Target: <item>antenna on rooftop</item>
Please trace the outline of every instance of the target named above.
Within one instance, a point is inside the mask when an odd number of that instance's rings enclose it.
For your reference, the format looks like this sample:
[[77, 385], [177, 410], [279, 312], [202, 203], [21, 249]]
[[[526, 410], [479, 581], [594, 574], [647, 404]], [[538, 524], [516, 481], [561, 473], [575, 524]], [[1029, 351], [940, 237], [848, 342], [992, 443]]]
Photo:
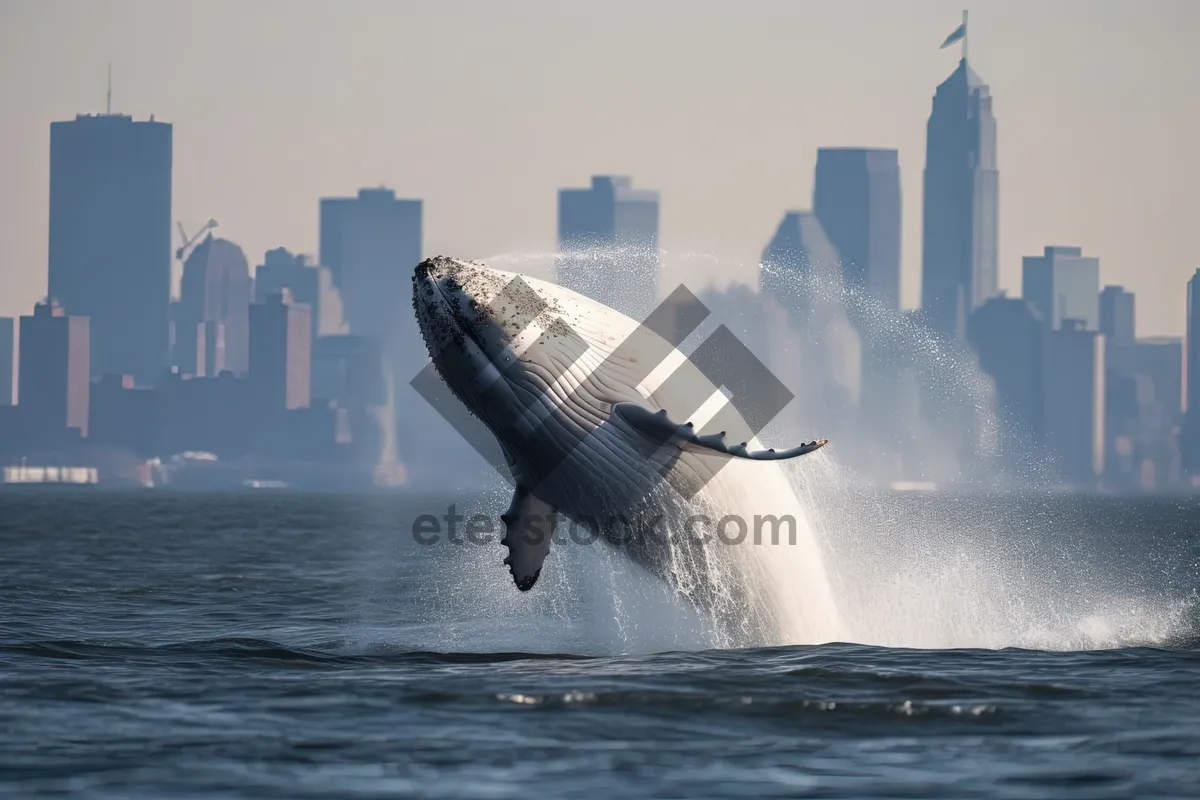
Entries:
[[110, 61], [108, 64], [107, 87], [106, 114], [111, 116], [112, 85], [112, 65]]
[[964, 9], [963, 12], [963, 20], [962, 24], [963, 28], [962, 48], [961, 55], [963, 61], [967, 61], [968, 47], [968, 35], [969, 33], [967, 25], [968, 19], [968, 10]]

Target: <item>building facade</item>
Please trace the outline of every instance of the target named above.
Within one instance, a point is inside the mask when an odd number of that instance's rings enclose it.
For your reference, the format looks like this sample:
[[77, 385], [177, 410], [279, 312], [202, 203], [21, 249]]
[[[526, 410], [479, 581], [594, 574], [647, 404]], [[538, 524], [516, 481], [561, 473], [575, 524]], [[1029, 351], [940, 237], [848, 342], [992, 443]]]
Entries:
[[1000, 447], [1003, 456], [1023, 457], [1030, 442], [1038, 445], [1044, 441], [1046, 433], [1044, 398], [1045, 362], [1047, 346], [1046, 327], [1039, 314], [1024, 299], [996, 296], [978, 308], [968, 321], [968, 341], [977, 354], [981, 369], [993, 379], [1001, 418], [1005, 428]]
[[1022, 265], [1022, 294], [1041, 315], [1051, 330], [1061, 330], [1067, 320], [1077, 320], [1083, 323], [1083, 330], [1100, 331], [1100, 283], [1098, 258], [1083, 256], [1080, 247], [1046, 246], [1042, 256], [1025, 256]]
[[10, 406], [15, 402], [14, 391], [16, 359], [15, 322], [12, 318], [0, 318], [0, 406]]
[[1116, 489], [1159, 490], [1177, 486], [1180, 480], [1181, 456], [1176, 435], [1182, 421], [1184, 350], [1182, 339], [1174, 337], [1150, 337], [1124, 343], [1111, 343], [1106, 335], [1106, 474], [1109, 486]]
[[67, 315], [61, 305], [53, 300], [37, 304], [32, 315], [20, 317], [19, 395], [18, 402], [23, 424], [43, 442], [55, 442], [70, 429], [78, 430], [79, 435], [87, 436], [89, 415], [90, 365], [89, 320], [85, 317]]
[[320, 202], [320, 263], [331, 270], [333, 282], [339, 289], [345, 318], [351, 332], [376, 338], [389, 344], [398, 340], [403, 347], [412, 348], [421, 344], [411, 309], [411, 277], [422, 256], [423, 205], [421, 200], [397, 198], [393, 189], [361, 189], [356, 197], [323, 198]]
[[311, 395], [311, 367], [312, 363], [311, 320], [310, 309], [306, 306], [294, 304], [290, 292], [285, 290], [271, 296], [266, 304], [253, 304], [250, 310], [250, 352], [249, 381], [256, 408], [267, 414], [309, 407]]
[[142, 383], [152, 384], [169, 362], [169, 315], [171, 272], [171, 211], [172, 125], [152, 120], [136, 122], [126, 115], [78, 115], [75, 120], [51, 123], [50, 152], [49, 295], [60, 302], [67, 315], [89, 318], [91, 374], [95, 379], [106, 373], [129, 373]]
[[841, 258], [841, 275], [846, 286], [866, 295], [874, 303], [894, 312], [900, 311], [901, 245], [901, 185], [897, 150], [886, 149], [846, 148], [823, 148], [818, 151], [814, 187], [813, 211]]
[[1184, 399], [1186, 415], [1182, 436], [1182, 445], [1184, 469], [1193, 476], [1200, 475], [1200, 267], [1187, 284], [1186, 317], [1186, 362], [1185, 366], [1186, 384]]
[[215, 375], [212, 358], [203, 359], [197, 364], [196, 355], [201, 347], [211, 356], [217, 343], [215, 331], [220, 329], [221, 367], [243, 375], [248, 368], [249, 352], [249, 308], [252, 301], [252, 287], [247, 260], [241, 248], [229, 240], [215, 238], [210, 235], [194, 249], [185, 263], [181, 280], [180, 300], [175, 310], [176, 354], [173, 362], [184, 374], [201, 375]]
[[1044, 377], [1046, 442], [1063, 481], [1078, 488], [1095, 488], [1105, 469], [1105, 421], [1106, 375], [1104, 337], [1098, 332], [1085, 329], [1081, 321], [1070, 319], [1062, 328], [1048, 332]]
[[1099, 297], [1099, 329], [1105, 336], [1108, 347], [1133, 344], [1136, 339], [1136, 312], [1135, 295], [1120, 286], [1105, 286]]

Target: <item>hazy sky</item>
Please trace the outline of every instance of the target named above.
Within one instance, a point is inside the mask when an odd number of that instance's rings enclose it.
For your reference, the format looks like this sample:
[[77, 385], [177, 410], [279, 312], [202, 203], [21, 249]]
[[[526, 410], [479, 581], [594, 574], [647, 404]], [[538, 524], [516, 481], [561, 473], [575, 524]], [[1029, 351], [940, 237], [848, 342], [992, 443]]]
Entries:
[[[786, 208], [809, 208], [818, 146], [898, 147], [904, 190], [904, 299], [911, 306], [919, 298], [921, 181], [927, 119], [935, 86], [955, 68], [959, 50], [937, 47], [961, 19], [962, 0], [770, 0], [723, 2], [648, 0], [475, 0], [338, 0], [0, 0], [0, 316], [26, 313], [46, 287], [49, 123], [104, 108], [106, 63], [114, 62], [113, 110], [174, 123], [174, 217], [191, 230], [215, 216], [220, 234], [242, 245], [254, 266], [272, 246], [316, 253], [318, 198], [381, 184], [426, 201], [426, 252], [477, 258], [508, 251], [546, 251], [554, 246], [557, 187], [585, 184], [592, 173], [630, 173], [637, 185], [662, 191], [662, 244], [670, 252], [706, 255], [669, 261], [665, 279], [700, 287], [713, 275], [746, 281]], [[1102, 279], [1137, 291], [1139, 335], [1183, 333], [1185, 282], [1200, 264], [1195, 232], [1200, 222], [1200, 0], [983, 0], [971, 4], [970, 62], [992, 88], [998, 127], [1002, 287], [1019, 294], [1021, 257], [1050, 244], [1078, 245], [1101, 259]]]

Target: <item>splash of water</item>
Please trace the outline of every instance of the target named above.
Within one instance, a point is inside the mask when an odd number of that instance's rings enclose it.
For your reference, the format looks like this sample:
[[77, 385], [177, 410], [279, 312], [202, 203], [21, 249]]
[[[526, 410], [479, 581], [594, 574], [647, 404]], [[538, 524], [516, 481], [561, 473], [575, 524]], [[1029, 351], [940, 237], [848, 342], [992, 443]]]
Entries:
[[[666, 532], [674, 542], [666, 581], [643, 570], [618, 549], [601, 541], [585, 545], [564, 534], [563, 520], [536, 588], [528, 594], [515, 592], [507, 570], [500, 568], [500, 554], [491, 548], [461, 547], [450, 552], [454, 568], [437, 573], [435, 591], [427, 598], [438, 607], [429, 617], [436, 620], [436, 649], [599, 653], [755, 647], [845, 640], [844, 629], [823, 563], [823, 554], [785, 473], [773, 464], [733, 462], [692, 500], [686, 512], [671, 521]], [[747, 521], [745, 537], [733, 544], [716, 535], [716, 523], [730, 516]], [[756, 539], [754, 518], [769, 513], [780, 517], [795, 516], [795, 526], [764, 527]], [[499, 487], [479, 507], [503, 507], [509, 500]], [[702, 551], [682, 543], [699, 532], [708, 533]], [[686, 518], [702, 514], [714, 524], [700, 528], [683, 523]], [[487, 608], [486, 621], [471, 613]]]
[[706, 559], [700, 566], [680, 552], [675, 561], [674, 584], [683, 584], [696, 578], [688, 572], [700, 567], [717, 590], [706, 606], [713, 621], [719, 647], [743, 647], [838, 641], [846, 639], [844, 626], [825, 566], [826, 559], [807, 514], [780, 464], [734, 460], [728, 463], [694, 500], [708, 521]]
[[[699, 555], [685, 547], [675, 550], [668, 584], [650, 577], [609, 547], [554, 546], [537, 590], [528, 595], [516, 593], [490, 553], [467, 548], [442, 595], [448, 607], [489, 607], [497, 629], [481, 634], [477, 624], [442, 629], [446, 647], [626, 652], [682, 648], [731, 647], [849, 641], [892, 646], [1072, 649], [1160, 643], [1188, 625], [1192, 602], [1103, 575], [1085, 562], [1086, 536], [1055, 549], [1047, 544], [1049, 532], [1069, 543], [1073, 519], [1042, 517], [1038, 502], [991, 501], [977, 494], [944, 495], [920, 501], [869, 487], [877, 472], [856, 469], [839, 444], [862, 462], [904, 447], [925, 447], [921, 474], [957, 478], [968, 486], [993, 466], [999, 425], [990, 382], [967, 355], [934, 338], [909, 317], [881, 308], [838, 283], [794, 276], [794, 288], [824, 324], [844, 325], [850, 317], [860, 338], [904, 357], [888, 379], [915, 375], [940, 404], [943, 416], [923, 417], [919, 404], [896, 402], [880, 425], [857, 408], [831, 410], [811, 389], [829, 386], [831, 365], [845, 354], [811, 345], [821, 331], [796, 330], [795, 320], [762, 311], [774, 301], [749, 290], [719, 314], [772, 367], [791, 358], [801, 369], [780, 371], [798, 397], [798, 413], [786, 414], [759, 437], [769, 443], [811, 438], [814, 417], [837, 427], [830, 450], [784, 463], [730, 462], [693, 502], [691, 510], [715, 521], [734, 517], [751, 529], [755, 517], [794, 519], [794, 537], [744, 539], [735, 545], [711, 538]], [[495, 266], [525, 272], [529, 263], [552, 264], [556, 254], [512, 254], [487, 260]], [[728, 317], [730, 309], [771, 328], [773, 345]], [[711, 587], [705, 606], [697, 609], [685, 599], [700, 580]], [[1032, 453], [1024, 466], [1036, 483], [1045, 465]], [[684, 519], [673, 519], [669, 533], [680, 537], [692, 534]]]
[[1062, 499], [1035, 495], [942, 493], [925, 496], [864, 490], [832, 454], [819, 454], [800, 469], [784, 467], [807, 508], [814, 533], [828, 556], [831, 589], [842, 615], [844, 639], [861, 643], [913, 648], [1022, 648], [1060, 650], [1094, 649], [1163, 644], [1192, 634], [1197, 600], [1163, 584], [1152, 569], [1140, 569], [1101, 539]]

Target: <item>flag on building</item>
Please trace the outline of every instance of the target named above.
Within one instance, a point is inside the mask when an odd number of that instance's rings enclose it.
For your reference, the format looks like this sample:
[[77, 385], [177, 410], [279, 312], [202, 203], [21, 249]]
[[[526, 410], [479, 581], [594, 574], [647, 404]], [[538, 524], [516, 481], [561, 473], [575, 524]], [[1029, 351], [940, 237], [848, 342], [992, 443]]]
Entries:
[[966, 35], [966, 23], [965, 21], [946, 37], [940, 48], [943, 49], [963, 39]]

